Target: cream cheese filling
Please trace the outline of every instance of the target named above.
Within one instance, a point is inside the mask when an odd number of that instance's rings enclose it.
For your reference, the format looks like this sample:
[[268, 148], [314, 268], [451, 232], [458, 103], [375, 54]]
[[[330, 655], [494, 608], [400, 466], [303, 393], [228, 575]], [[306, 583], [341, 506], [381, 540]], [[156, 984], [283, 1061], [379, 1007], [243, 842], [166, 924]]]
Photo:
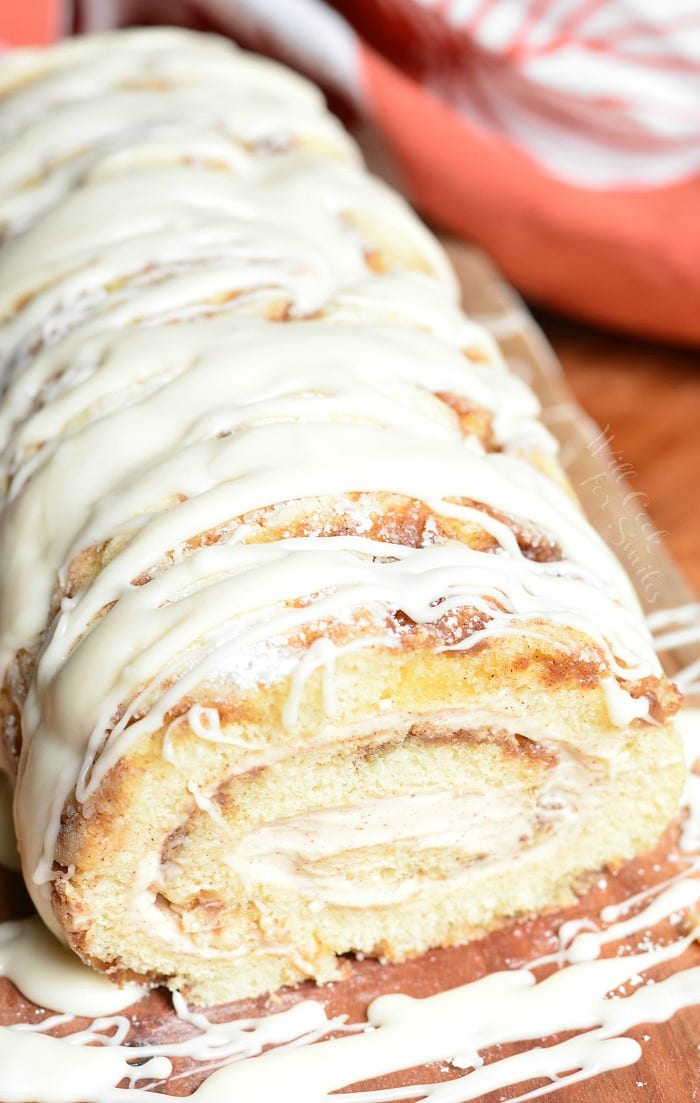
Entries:
[[[580, 830], [600, 800], [600, 787], [591, 784], [599, 773], [591, 761], [560, 747], [557, 762], [543, 786], [527, 790], [512, 786], [482, 791], [461, 791], [448, 788], [421, 790], [366, 800], [349, 806], [313, 810], [267, 823], [246, 834], [226, 857], [230, 866], [251, 890], [266, 884], [288, 889], [322, 905], [363, 908], [386, 906], [402, 902], [440, 883], [484, 875], [501, 863], [533, 858]], [[393, 865], [411, 854], [439, 851], [452, 858], [448, 870], [442, 875], [418, 869], [410, 877], [400, 877]]]
[[[462, 730], [485, 736], [496, 731], [519, 733], [553, 756], [554, 764], [540, 784], [527, 789], [507, 784], [482, 790], [448, 787], [414, 788], [379, 798], [373, 797], [345, 806], [318, 808], [271, 820], [243, 834], [236, 834], [235, 823], [226, 821], [218, 804], [202, 791], [192, 792], [196, 805], [229, 835], [222, 840], [222, 860], [241, 881], [252, 900], [267, 888], [290, 891], [306, 899], [311, 912], [328, 907], [364, 908], [397, 906], [439, 886], [447, 890], [473, 882], [514, 864], [547, 864], [561, 848], [577, 838], [605, 800], [607, 779], [614, 776], [622, 760], [608, 758], [602, 742], [586, 753], [558, 740], [541, 716], [536, 720], [523, 712], [506, 718], [484, 709], [442, 709], [429, 715], [400, 711], [345, 725], [329, 725], [315, 743], [319, 747], [369, 736], [378, 744], [397, 733], [428, 722], [432, 732]], [[177, 859], [163, 866], [156, 850], [144, 857], [135, 874], [127, 905], [130, 922], [170, 949], [202, 958], [235, 957], [251, 953], [291, 953], [293, 948], [257, 937], [236, 947], [216, 946], [217, 936], [206, 928], [185, 930], [177, 909], [167, 906], [175, 882], [184, 871]], [[406, 877], [391, 867], [417, 852], [425, 855], [425, 865]], [[295, 749], [286, 748], [286, 754], [261, 753], [248, 767], [261, 770], [279, 762]]]

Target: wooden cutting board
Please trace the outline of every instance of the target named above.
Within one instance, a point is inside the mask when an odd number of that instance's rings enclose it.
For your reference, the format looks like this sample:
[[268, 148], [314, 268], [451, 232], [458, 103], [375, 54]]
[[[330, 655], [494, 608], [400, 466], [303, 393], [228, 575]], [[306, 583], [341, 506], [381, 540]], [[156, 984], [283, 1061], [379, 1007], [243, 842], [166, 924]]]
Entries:
[[[489, 327], [514, 369], [534, 387], [543, 404], [545, 420], [561, 441], [563, 460], [594, 524], [622, 558], [648, 609], [674, 606], [691, 600], [689, 589], [671, 562], [660, 540], [650, 538], [651, 526], [637, 499], [632, 497], [600, 431], [574, 403], [550, 347], [521, 303], [481, 254], [463, 245], [446, 243], [461, 279], [466, 310]], [[322, 1001], [330, 1015], [347, 1014], [351, 1021], [363, 1021], [367, 1005], [381, 993], [400, 991], [419, 998], [476, 979], [488, 972], [523, 965], [556, 947], [556, 931], [565, 919], [597, 915], [601, 908], [677, 872], [669, 858], [677, 831], [671, 828], [655, 852], [602, 879], [574, 908], [508, 927], [466, 947], [433, 952], [400, 966], [382, 965], [376, 961], [350, 962], [348, 979], [320, 989], [310, 984], [263, 999], [243, 1001], [210, 1013], [212, 1018], [248, 1017], [285, 1009], [305, 997]], [[700, 1099], [700, 1006], [682, 1012], [671, 1021], [628, 1032], [642, 1044], [644, 1054], [638, 1064], [547, 1095], [551, 1103], [685, 1103]], [[189, 1028], [174, 1018], [164, 993], [155, 991], [135, 1008], [136, 1023], [133, 1040], [170, 1040], [187, 1035]], [[7, 981], [0, 982], [0, 1022], [37, 1021], [44, 1014], [23, 1000]], [[0, 916], [28, 914], [28, 906], [18, 878], [0, 871]], [[422, 1071], [373, 1082], [372, 1087], [449, 1079], [457, 1074], [451, 1067], [434, 1065]], [[489, 1103], [513, 1098], [538, 1085], [525, 1083], [483, 1098]], [[671, 674], [695, 657], [689, 648], [666, 655]], [[185, 1095], [197, 1085], [197, 1076], [176, 1081], [169, 1091]], [[694, 946], [674, 967], [700, 963], [700, 947]], [[667, 976], [673, 966], [656, 970], [655, 977]], [[504, 1048], [492, 1055], [505, 1056], [509, 1050]]]

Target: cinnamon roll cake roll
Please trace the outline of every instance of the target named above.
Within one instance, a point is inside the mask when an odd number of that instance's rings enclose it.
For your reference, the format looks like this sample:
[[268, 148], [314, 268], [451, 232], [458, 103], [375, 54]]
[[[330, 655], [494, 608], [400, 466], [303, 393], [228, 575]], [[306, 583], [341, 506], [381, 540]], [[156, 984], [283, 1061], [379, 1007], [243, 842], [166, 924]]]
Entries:
[[3, 757], [15, 784], [15, 815], [25, 879], [43, 920], [88, 963], [112, 976], [168, 985], [198, 1002], [213, 1002], [342, 975], [344, 954], [355, 952], [394, 960], [473, 938], [508, 919], [568, 903], [590, 874], [649, 848], [676, 810], [685, 771], [673, 719], [678, 695], [660, 671], [631, 584], [581, 513], [529, 390], [506, 368], [488, 334], [460, 314], [452, 272], [436, 242], [401, 199], [367, 174], [353, 145], [309, 85], [285, 70], [206, 36], [156, 29], [85, 39], [6, 57], [0, 65], [1, 217], [6, 239], [0, 255], [1, 454], [0, 595]]

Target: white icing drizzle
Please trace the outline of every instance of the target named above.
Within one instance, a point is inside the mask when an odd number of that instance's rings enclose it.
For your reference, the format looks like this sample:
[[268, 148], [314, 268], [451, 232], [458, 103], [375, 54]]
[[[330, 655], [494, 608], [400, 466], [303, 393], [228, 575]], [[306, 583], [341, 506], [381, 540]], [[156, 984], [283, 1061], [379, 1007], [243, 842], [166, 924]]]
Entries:
[[[259, 1019], [211, 1024], [203, 1014], [190, 1014], [176, 998], [176, 1011], [202, 1033], [183, 1042], [133, 1048], [122, 1046], [119, 1030], [98, 1049], [72, 1046], [69, 1041], [0, 1028], [0, 1053], [8, 1087], [3, 1086], [8, 1102], [70, 1103], [79, 1093], [89, 1103], [123, 1100], [133, 1103], [159, 1098], [143, 1088], [113, 1088], [123, 1077], [151, 1081], [167, 1072], [162, 1063], [184, 1055], [206, 1065], [217, 1059], [235, 1062], [213, 1072], [193, 1094], [199, 1100], [230, 1098], [272, 1100], [282, 1084], [290, 1099], [306, 1103], [328, 1103], [330, 1093], [363, 1081], [435, 1061], [450, 1061], [465, 1074], [448, 1082], [366, 1092], [348, 1092], [351, 1103], [395, 1103], [413, 1097], [458, 1103], [531, 1079], [549, 1079], [551, 1083], [533, 1091], [528, 1099], [638, 1060], [640, 1045], [622, 1035], [641, 1022], [663, 1021], [681, 1008], [700, 1001], [700, 967], [689, 967], [616, 999], [608, 996], [625, 983], [635, 985], [658, 965], [678, 959], [694, 941], [694, 933], [651, 949], [605, 958], [599, 956], [604, 945], [642, 932], [700, 899], [700, 882], [687, 880], [660, 891], [652, 903], [631, 918], [604, 931], [576, 933], [571, 942], [562, 931], [563, 960], [569, 963], [538, 981], [535, 972], [551, 959], [541, 959], [528, 968], [490, 974], [469, 984], [421, 1000], [398, 994], [380, 996], [368, 1008], [369, 1031], [325, 1041], [317, 1039], [343, 1025], [327, 1019], [316, 1001], [304, 1001], [285, 1012]], [[536, 1045], [515, 1056], [483, 1062], [479, 1052], [496, 1045], [533, 1040], [567, 1031], [578, 1031], [569, 1041], [544, 1048]], [[259, 1053], [262, 1046], [296, 1039], [316, 1044], [274, 1049], [252, 1060], [240, 1060]], [[147, 1059], [136, 1074], [128, 1061]]]
[[[77, 70], [72, 67], [22, 86], [6, 100], [0, 123], [0, 154], [4, 168], [0, 196], [0, 222], [22, 229], [87, 175], [121, 172], [144, 161], [176, 163], [192, 157], [258, 176], [269, 160], [284, 156], [287, 149], [309, 142], [320, 143], [327, 155], [353, 160], [357, 157], [352, 141], [333, 117], [323, 110], [319, 93], [296, 75], [270, 62], [236, 53], [214, 38], [170, 33], [141, 37], [144, 49], [134, 49], [138, 35], [122, 36], [116, 41], [95, 40], [91, 53]], [[254, 152], [262, 142], [263, 152]]]
[[27, 998], [39, 1006], [53, 1009], [69, 1015], [92, 1017], [110, 1015], [135, 1003], [143, 994], [143, 989], [133, 983], [119, 988], [103, 974], [97, 973], [83, 964], [54, 937], [37, 916], [29, 919], [0, 923], [0, 976], [8, 977]]
[[614, 724], [620, 727], [626, 727], [635, 719], [649, 717], [649, 701], [644, 697], [636, 699], [626, 692], [612, 676], [602, 680], [601, 684], [604, 691], [610, 717]]
[[[151, 1089], [170, 1077], [175, 1060], [190, 1059], [205, 1070], [258, 1055], [265, 1046], [283, 1047], [290, 1044], [311, 1044], [329, 1033], [345, 1030], [343, 1021], [328, 1019], [319, 1003], [304, 1001], [283, 1012], [256, 1019], [243, 1019], [219, 1023], [210, 1022], [203, 1014], [193, 1014], [175, 997], [175, 1007], [181, 1019], [197, 1029], [198, 1033], [179, 1042], [133, 1046], [124, 1045], [123, 1020], [112, 1018], [95, 1020], [87, 1030], [75, 1031], [60, 1039], [18, 1026], [0, 1028], [0, 1057], [3, 1063], [3, 1092], [7, 1103], [26, 1103], [30, 1098], [39, 1103], [72, 1103], [82, 1096], [86, 1103], [107, 1103], [122, 1100], [133, 1103], [176, 1097], [165, 1094], [157, 1095], [138, 1084], [147, 1084]], [[64, 1025], [66, 1016], [53, 1016], [44, 1021], [46, 1029]], [[128, 1088], [115, 1087], [125, 1078], [130, 1083]]]
[[289, 1097], [295, 1103], [327, 1103], [331, 1093], [352, 1084], [418, 1065], [459, 1058], [462, 1065], [481, 1049], [508, 1042], [532, 1040], [565, 1030], [585, 1031], [568, 1042], [544, 1049], [535, 1046], [522, 1054], [481, 1065], [458, 1079], [439, 1085], [425, 1084], [379, 1092], [347, 1092], [350, 1103], [386, 1103], [415, 1097], [460, 1103], [529, 1079], [556, 1078], [549, 1090], [584, 1080], [607, 1069], [618, 1068], [637, 1060], [641, 1052], [637, 1042], [619, 1037], [624, 1030], [661, 1014], [664, 1018], [683, 1006], [700, 1001], [700, 968], [688, 970], [621, 1000], [606, 999], [607, 993], [646, 970], [680, 955], [689, 945], [685, 938], [665, 949], [571, 966], [538, 983], [530, 969], [492, 974], [469, 985], [419, 1001], [400, 995], [380, 996], [367, 1011], [374, 1033], [331, 1041], [312, 1048], [273, 1053], [255, 1062], [234, 1065], [213, 1074], [194, 1094], [197, 1099], [218, 1100], [222, 1093], [237, 1093], [240, 1098], [273, 1099], [281, 1083], [292, 1085]]
[[[700, 899], [697, 858], [678, 877], [602, 910], [599, 926], [590, 920], [569, 922], [559, 930], [560, 951], [523, 968], [488, 975], [474, 982], [421, 1000], [397, 994], [379, 996], [367, 1010], [367, 1029], [328, 1019], [318, 1001], [305, 999], [288, 1010], [262, 1018], [214, 1022], [202, 1013], [189, 1011], [180, 996], [174, 995], [175, 1013], [197, 1033], [179, 1042], [128, 1047], [125, 1016], [114, 1016], [131, 997], [87, 969], [55, 943], [34, 919], [0, 926], [0, 968], [41, 1005], [65, 1009], [28, 1030], [25, 1026], [0, 1028], [0, 1059], [6, 1103], [71, 1103], [79, 1097], [90, 1103], [144, 1103], [176, 1097], [150, 1089], [164, 1086], [175, 1059], [186, 1057], [209, 1075], [193, 1095], [194, 1100], [276, 1099], [283, 1084], [286, 1098], [303, 1103], [330, 1103], [330, 1093], [357, 1083], [434, 1061], [449, 1062], [464, 1073], [449, 1082], [347, 1093], [351, 1103], [396, 1103], [416, 1097], [440, 1103], [460, 1103], [534, 1079], [546, 1082], [514, 1099], [534, 1098], [636, 1062], [641, 1046], [624, 1034], [636, 1024], [665, 1021], [682, 1008], [700, 1002], [700, 967], [691, 964], [656, 982], [651, 974], [656, 966], [679, 959], [692, 944], [698, 931], [649, 948], [649, 930], [669, 917], [675, 925]], [[577, 1032], [562, 1044], [531, 1046], [518, 1054], [485, 1062], [480, 1053], [493, 1046], [532, 1041], [568, 1031]], [[685, 710], [680, 719], [690, 760], [700, 747], [700, 710]], [[85, 1016], [104, 1016], [60, 1039], [37, 1032], [68, 1025], [71, 1011]], [[603, 949], [624, 939], [625, 950], [612, 957], [601, 957]], [[350, 1029], [356, 1035], [322, 1040]], [[651, 895], [653, 899], [633, 915], [628, 914]], [[636, 952], [632, 943], [638, 934], [644, 935]], [[610, 997], [623, 985], [633, 991]], [[553, 973], [541, 977], [540, 971], [555, 965]]]
[[[135, 740], [162, 727], [170, 710], [211, 676], [227, 676], [251, 647], [324, 618], [347, 620], [363, 609], [381, 625], [398, 609], [422, 624], [466, 606], [485, 614], [485, 628], [454, 644], [456, 651], [511, 632], [546, 640], [561, 627], [592, 640], [612, 723], [624, 727], [646, 715], [646, 701], [633, 698], [624, 684], [660, 670], [629, 582], [565, 491], [532, 463], [553, 450], [532, 395], [502, 364], [488, 335], [465, 320], [454, 305], [455, 280], [439, 247], [403, 201], [362, 171], [352, 144], [305, 81], [212, 39], [161, 31], [68, 42], [49, 52], [11, 55], [0, 64], [1, 219], [12, 238], [0, 256], [0, 348], [5, 396], [0, 415], [0, 468], [7, 493], [0, 534], [0, 647], [5, 671], [19, 649], [42, 648], [22, 718], [23, 742], [15, 809], [24, 867], [43, 917], [55, 923], [48, 899], [57, 829], [67, 796], [85, 801]], [[214, 1024], [175, 1005], [197, 1035], [170, 1045], [128, 1047], [121, 1010], [137, 995], [85, 970], [33, 920], [0, 927], [0, 968], [35, 1002], [58, 1011], [42, 1027], [66, 1026], [66, 1013], [98, 1018], [62, 1040], [29, 1030], [0, 1028], [0, 1063], [5, 1103], [144, 1102], [180, 1056], [205, 1065], [237, 1061], [211, 1074], [194, 1097], [273, 1100], [282, 1082], [291, 1102], [324, 1103], [331, 1091], [423, 1061], [448, 1060], [472, 1070], [450, 1084], [420, 1088], [426, 1098], [454, 1103], [533, 1077], [560, 1075], [568, 1083], [637, 1059], [637, 1044], [621, 1036], [628, 1026], [700, 999], [699, 971], [686, 970], [648, 989], [616, 1002], [605, 998], [616, 985], [683, 952], [690, 940], [627, 957], [569, 964], [538, 983], [529, 969], [501, 973], [425, 1000], [383, 996], [370, 1007], [368, 1032], [319, 1042], [339, 1028], [313, 1000], [261, 1020]], [[421, 499], [439, 517], [475, 524], [493, 537], [496, 550], [482, 553], [454, 541], [414, 548], [357, 535], [247, 543], [245, 525], [215, 547], [187, 548], [188, 542], [247, 513], [295, 500], [339, 499], [362, 490]], [[91, 582], [63, 601], [47, 629], [53, 595], [80, 554], [116, 537], [115, 554]], [[333, 652], [325, 642], [299, 656], [284, 719], [293, 734], [305, 681], [317, 663], [326, 671], [326, 710], [333, 712]], [[586, 1031], [566, 1043], [480, 1066], [480, 1048], [569, 1029]], [[561, 549], [562, 560], [540, 564], [523, 556], [511, 528], [492, 511], [534, 527]], [[467, 435], [445, 393], [489, 416], [495, 450]], [[200, 739], [229, 741], [215, 709], [193, 706], [187, 720]], [[599, 952], [607, 934], [582, 931], [562, 949], [562, 961]], [[645, 910], [657, 917], [695, 891], [672, 886]], [[407, 1099], [401, 1091], [349, 1094], [354, 1102]], [[627, 936], [647, 925], [644, 912], [613, 928]], [[396, 642], [386, 628], [361, 645], [391, 647]], [[254, 1057], [264, 1045], [317, 1042]], [[192, 797], [207, 810], [211, 800], [194, 785]], [[685, 825], [687, 845], [697, 834], [692, 814]], [[251, 762], [257, 749], [241, 746], [241, 763]], [[176, 757], [170, 726], [163, 753]]]
[[[467, 638], [465, 646], [513, 629], [528, 634], [527, 618], [540, 618], [596, 632], [596, 611], [608, 611], [606, 594], [580, 580], [588, 605], [586, 612], [572, 613], [571, 598], [578, 584], [572, 575], [562, 577], [558, 563], [534, 566], [523, 558], [488, 556], [457, 544], [415, 549], [355, 540], [350, 554], [344, 538], [321, 541], [291, 540], [269, 545], [222, 545], [204, 549], [158, 576], [149, 586], [130, 587], [125, 578], [119, 601], [94, 625], [86, 643], [69, 651], [72, 638], [78, 639], [94, 614], [111, 599], [100, 596], [101, 587], [110, 585], [112, 568], [138, 544], [138, 538], [102, 572], [78, 603], [69, 603], [59, 617], [38, 666], [38, 674], [25, 707], [23, 722], [28, 745], [20, 783], [24, 797], [17, 804], [17, 824], [24, 841], [24, 858], [39, 884], [49, 879], [58, 814], [77, 777], [77, 798], [82, 801], [95, 792], [106, 772], [141, 734], [161, 728], [169, 709], [207, 677], [228, 668], [232, 656], [259, 641], [308, 621], [309, 607], [288, 608], [283, 602], [313, 590], [330, 591], [312, 607], [317, 617], [337, 615], [357, 607], [401, 608], [417, 622], [432, 620], [439, 613], [467, 604], [491, 616], [489, 627]], [[104, 743], [110, 717], [124, 698], [123, 670], [128, 661], [129, 677], [145, 688], [133, 699]], [[616, 606], [617, 618], [608, 613], [613, 640], [626, 623], [622, 610]], [[36, 830], [36, 807], [49, 811], [45, 838]], [[56, 734], [44, 724], [45, 714], [64, 719]], [[188, 667], [168, 665], [167, 659], [185, 653]], [[361, 559], [356, 552], [361, 549], [394, 559]], [[162, 679], [177, 673], [177, 680], [169, 689], [157, 690]], [[262, 592], [266, 599], [262, 619], [254, 614]], [[192, 650], [198, 640], [208, 645]], [[143, 704], [153, 702], [143, 716]], [[71, 742], [61, 732], [72, 732]]]
[[[695, 602], [665, 610], [654, 611], [646, 618], [652, 633], [656, 650], [661, 653], [700, 642], [700, 603]], [[700, 657], [690, 663], [675, 675], [675, 679], [682, 692], [687, 695], [700, 693]]]
[[[88, 1103], [124, 1099], [141, 1103], [154, 1097], [143, 1088], [113, 1089], [113, 1084], [135, 1075], [131, 1061], [149, 1058], [143, 1081], [168, 1075], [170, 1060], [184, 1053], [207, 1067], [259, 1052], [257, 1044], [283, 1044], [288, 1037], [311, 1043], [340, 1026], [327, 1020], [318, 1002], [306, 1001], [287, 1012], [263, 1019], [211, 1025], [203, 1015], [188, 1012], [179, 997], [175, 996], [177, 1014], [201, 1031], [203, 1040], [135, 1050], [121, 1047], [125, 1032], [124, 1017], [96, 1021], [89, 1030], [71, 1031], [69, 1042], [37, 1036], [36, 1031], [65, 1025], [73, 1015], [112, 1015], [139, 996], [136, 986], [121, 990], [87, 968], [55, 942], [36, 919], [5, 924], [0, 927], [0, 972], [11, 978], [24, 994], [42, 1006], [63, 1009], [31, 1028], [31, 1037], [17, 1038], [16, 1028], [0, 1028], [0, 1057], [4, 1071], [3, 1092], [10, 1103], [33, 1098], [39, 1103], [73, 1103], [77, 1084]], [[660, 894], [658, 886], [602, 910], [600, 920], [616, 925], [597, 932], [589, 921], [571, 923], [559, 930], [562, 952], [538, 962], [577, 963], [572, 992], [570, 969], [563, 969], [566, 979], [561, 992], [525, 988], [521, 993], [519, 983], [532, 984], [526, 971], [497, 975], [497, 984], [474, 991], [473, 984], [444, 995], [462, 999], [458, 1007], [444, 1008], [451, 1023], [460, 1009], [462, 1022], [475, 997], [482, 1017], [485, 996], [490, 1006], [517, 996], [528, 1001], [520, 1023], [554, 996], [549, 1016], [560, 1016], [550, 1030], [580, 1029], [580, 1018], [573, 1024], [566, 1011], [591, 983], [586, 971], [605, 944], [647, 930], [657, 921], [697, 903], [700, 893], [699, 881], [688, 881], [686, 870]], [[577, 1036], [559, 1047], [530, 1050], [516, 1058], [501, 1059], [482, 1071], [477, 1041], [460, 1036], [458, 1047], [441, 1046], [437, 1060], [451, 1060], [456, 1068], [476, 1068], [465, 1081], [452, 1082], [447, 1098], [457, 1103], [487, 1089], [487, 1085], [508, 1085], [540, 1075], [547, 1076], [581, 1067], [573, 1076], [552, 1083], [556, 1087], [638, 1059], [639, 1047], [623, 1037], [611, 1045], [611, 1020], [600, 1015], [602, 1030]], [[612, 1012], [612, 1027], [623, 1031], [639, 1021], [662, 1021], [680, 1007], [700, 1000], [697, 969], [690, 969], [635, 993], [632, 1004], [606, 1001], [605, 1012]], [[424, 1029], [436, 1021], [440, 1029], [446, 1027], [438, 1006], [420, 1000], [394, 1006], [394, 1016], [378, 1014], [382, 1006], [370, 1008], [370, 1021], [401, 1027], [406, 1009], [414, 1016], [425, 1011]], [[685, 709], [677, 719], [685, 740], [690, 766], [700, 751], [700, 711]], [[659, 958], [649, 951], [625, 962], [623, 977], [635, 979]], [[657, 896], [645, 910], [619, 925], [618, 919], [649, 895]], [[96, 1040], [109, 1047], [109, 1057], [95, 1058], [84, 1046]], [[400, 1089], [367, 1098], [396, 1102], [407, 1096]], [[392, 1043], [381, 1067], [385, 1072], [396, 1066]], [[426, 1084], [427, 1098], [443, 1099], [442, 1088]], [[252, 1083], [256, 1092], [264, 1091], [270, 1069], [265, 1069], [263, 1078]], [[231, 1086], [220, 1081], [211, 1086], [212, 1094]], [[506, 1032], [497, 1038], [521, 1037]], [[312, 1049], [312, 1071], [318, 1049]], [[681, 953], [683, 942], [670, 950]], [[697, 873], [697, 860], [688, 869]]]

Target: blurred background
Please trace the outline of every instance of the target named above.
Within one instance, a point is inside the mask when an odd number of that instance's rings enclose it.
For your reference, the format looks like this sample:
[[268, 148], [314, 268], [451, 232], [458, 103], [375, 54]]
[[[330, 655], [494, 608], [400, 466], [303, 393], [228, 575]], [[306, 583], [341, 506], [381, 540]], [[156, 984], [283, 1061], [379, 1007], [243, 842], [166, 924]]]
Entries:
[[45, 43], [61, 36], [135, 24], [172, 23], [225, 33], [241, 44], [287, 62], [322, 85], [332, 105], [358, 137], [373, 168], [398, 185], [435, 229], [480, 247], [525, 298], [561, 362], [575, 397], [600, 426], [626, 480], [648, 500], [654, 523], [696, 591], [700, 589], [700, 51], [700, 0], [73, 0], [0, 0], [0, 41], [4, 48]]

